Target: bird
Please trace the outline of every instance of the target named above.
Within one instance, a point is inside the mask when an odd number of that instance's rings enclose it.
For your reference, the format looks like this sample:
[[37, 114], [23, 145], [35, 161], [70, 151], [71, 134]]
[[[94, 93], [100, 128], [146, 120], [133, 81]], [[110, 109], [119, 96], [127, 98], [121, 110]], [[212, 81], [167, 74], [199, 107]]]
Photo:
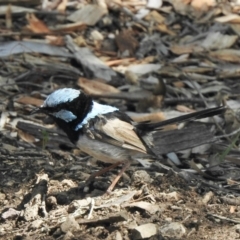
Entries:
[[198, 119], [212, 116], [223, 113], [226, 109], [225, 106], [221, 106], [203, 110], [178, 117], [155, 123], [147, 122], [142, 122], [138, 123], [133, 121], [126, 113], [113, 106], [101, 104], [93, 100], [92, 97], [86, 94], [82, 90], [71, 88], [61, 88], [48, 95], [43, 104], [39, 107], [34, 109], [31, 113], [43, 113], [51, 117], [55, 122], [67, 135], [70, 141], [78, 147], [83, 152], [91, 156], [100, 161], [113, 164], [111, 166], [92, 174], [86, 182], [91, 182], [93, 178], [123, 163], [122, 169], [119, 174], [114, 180], [107, 190], [107, 192], [111, 192], [124, 172], [131, 164], [135, 157], [142, 154], [153, 156], [158, 160], [158, 152], [154, 150], [157, 143], [153, 140], [165, 125]]

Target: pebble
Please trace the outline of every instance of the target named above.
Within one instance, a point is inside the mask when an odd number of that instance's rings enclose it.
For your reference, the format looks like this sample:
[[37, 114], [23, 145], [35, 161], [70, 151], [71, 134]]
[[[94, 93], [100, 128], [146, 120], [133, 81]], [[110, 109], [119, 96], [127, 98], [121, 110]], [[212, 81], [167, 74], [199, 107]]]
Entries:
[[29, 229], [32, 230], [39, 229], [41, 226], [43, 222], [43, 220], [39, 219], [37, 220], [35, 220], [30, 224]]
[[67, 233], [69, 231], [71, 231], [72, 232], [80, 229], [80, 226], [79, 225], [73, 216], [68, 216], [66, 220], [66, 221], [61, 224], [61, 228], [60, 226], [62, 232]]
[[0, 199], [1, 201], [5, 200], [6, 196], [5, 194], [0, 192]]
[[121, 234], [118, 230], [116, 233], [115, 239], [118, 240], [122, 240], [123, 239]]
[[93, 30], [91, 33], [91, 38], [92, 36], [93, 40], [95, 40], [99, 41], [104, 39], [103, 35], [98, 31], [97, 30]]
[[157, 229], [156, 225], [152, 223], [147, 223], [149, 224], [144, 224], [137, 227], [132, 230], [132, 235], [134, 240], [141, 239], [149, 238], [157, 234]]
[[8, 210], [2, 213], [1, 218], [5, 220], [8, 219], [13, 219], [17, 218], [20, 214], [21, 212], [17, 210], [16, 210], [13, 208], [9, 208]]
[[166, 236], [172, 238], [179, 238], [183, 237], [184, 234], [186, 234], [186, 229], [183, 225], [183, 224], [177, 222], [174, 222], [164, 225], [159, 229], [163, 236]]
[[57, 200], [55, 196], [50, 196], [48, 197], [47, 197], [46, 201], [46, 205], [51, 208], [54, 209], [57, 207]]

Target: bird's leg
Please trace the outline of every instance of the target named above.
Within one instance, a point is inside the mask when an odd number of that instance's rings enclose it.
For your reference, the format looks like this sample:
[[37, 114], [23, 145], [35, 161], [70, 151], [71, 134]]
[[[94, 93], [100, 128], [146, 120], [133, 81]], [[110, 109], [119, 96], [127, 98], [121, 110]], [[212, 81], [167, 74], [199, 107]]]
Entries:
[[121, 177], [125, 171], [131, 164], [131, 162], [129, 161], [127, 161], [122, 168], [120, 172], [117, 176], [113, 181], [109, 187], [108, 188], [106, 192], [109, 193], [111, 192]]
[[122, 162], [119, 162], [115, 163], [111, 165], [108, 167], [102, 169], [92, 174], [86, 181], [85, 185], [87, 185], [95, 179], [95, 177], [100, 176], [109, 171], [110, 170], [115, 168], [121, 164], [122, 164]]

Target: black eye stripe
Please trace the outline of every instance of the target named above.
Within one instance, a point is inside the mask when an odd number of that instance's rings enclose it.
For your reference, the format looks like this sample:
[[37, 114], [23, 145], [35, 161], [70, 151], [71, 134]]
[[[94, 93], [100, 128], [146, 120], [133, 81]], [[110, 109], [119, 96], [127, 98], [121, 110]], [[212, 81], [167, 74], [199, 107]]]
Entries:
[[53, 107], [47, 107], [49, 106], [45, 107], [44, 108], [44, 109], [50, 112], [57, 112], [61, 110], [67, 110], [71, 109], [69, 107], [69, 102], [65, 102], [67, 103], [62, 103], [57, 105]]

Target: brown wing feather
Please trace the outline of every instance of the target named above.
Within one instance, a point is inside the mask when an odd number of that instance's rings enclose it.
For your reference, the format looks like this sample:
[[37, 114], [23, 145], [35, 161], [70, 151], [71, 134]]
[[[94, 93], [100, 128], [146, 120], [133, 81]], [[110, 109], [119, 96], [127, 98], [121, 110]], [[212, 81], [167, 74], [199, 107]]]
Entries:
[[134, 126], [127, 122], [121, 120], [117, 118], [112, 118], [114, 119], [104, 119], [104, 121], [99, 121], [98, 123], [94, 124], [94, 127], [99, 131], [116, 140], [123, 145], [120, 145], [125, 148], [130, 149], [136, 150], [140, 152], [146, 153], [146, 148], [142, 142], [139, 138], [134, 130]]

